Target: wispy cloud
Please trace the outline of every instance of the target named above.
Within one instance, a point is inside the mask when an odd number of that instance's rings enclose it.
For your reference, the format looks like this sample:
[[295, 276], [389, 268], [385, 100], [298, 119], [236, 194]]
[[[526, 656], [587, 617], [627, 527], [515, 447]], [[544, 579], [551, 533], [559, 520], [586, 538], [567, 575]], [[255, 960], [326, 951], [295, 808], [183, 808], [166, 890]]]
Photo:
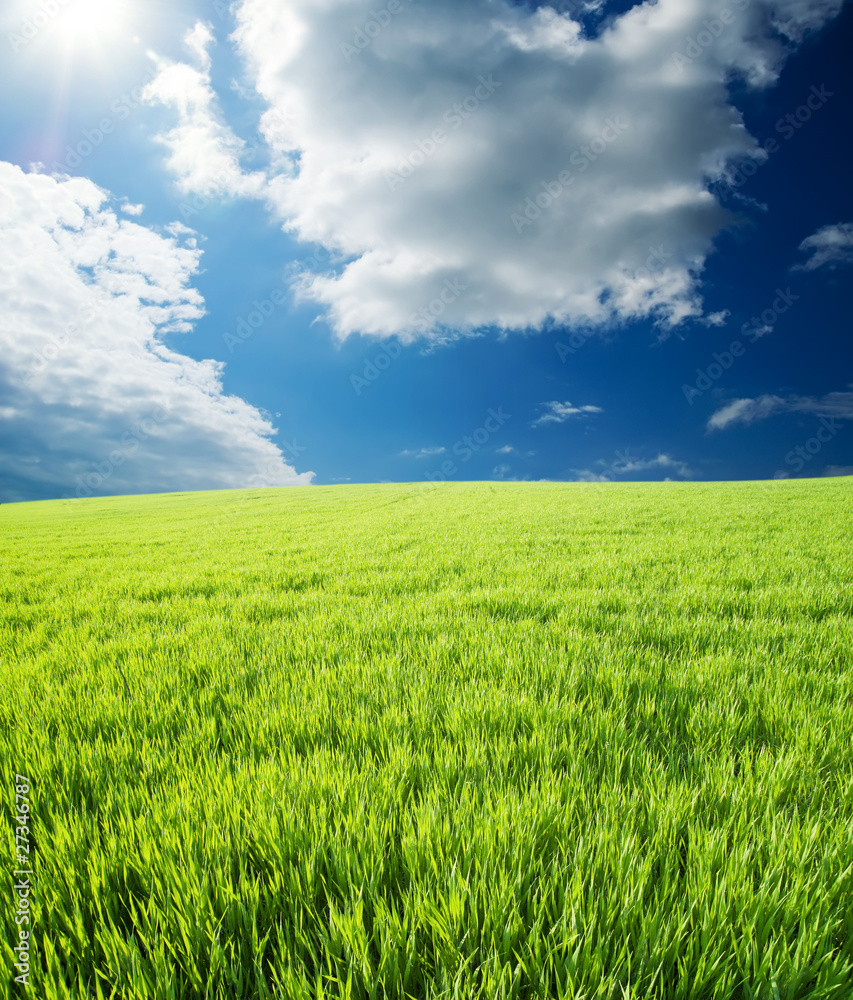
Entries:
[[688, 464], [676, 459], [665, 453], [660, 453], [655, 457], [651, 459], [632, 458], [627, 455], [610, 466], [618, 475], [625, 475], [654, 470], [669, 470], [684, 478], [692, 478], [694, 474]]
[[783, 409], [786, 401], [780, 397], [771, 395], [764, 395], [755, 399], [747, 398], [735, 399], [714, 412], [707, 422], [707, 431], [721, 430], [738, 423], [750, 424], [754, 422], [765, 418]]
[[616, 477], [635, 475], [646, 472], [667, 471], [686, 479], [693, 479], [695, 474], [688, 464], [674, 458], [666, 453], [659, 453], [653, 458], [646, 459], [632, 456], [628, 453], [617, 452], [617, 457], [614, 462], [603, 459], [597, 460], [594, 464], [598, 467], [598, 471], [593, 469], [571, 469], [577, 482], [611, 482]]
[[581, 417], [604, 412], [602, 408], [592, 405], [574, 406], [569, 402], [561, 403], [554, 400], [541, 405], [546, 408], [546, 412], [536, 420], [531, 423], [532, 428], [551, 423], [562, 423], [574, 417]]
[[840, 223], [833, 225], [826, 225], [807, 238], [800, 244], [799, 249], [811, 255], [804, 263], [795, 266], [792, 270], [812, 271], [825, 266], [834, 267], [853, 264], [853, 223]]
[[740, 423], [748, 425], [779, 413], [803, 413], [821, 417], [841, 419], [853, 419], [853, 392], [832, 392], [820, 398], [803, 396], [793, 396], [786, 398], [768, 394], [755, 398], [745, 398], [733, 400], [712, 414], [707, 423], [707, 431], [723, 430]]
[[442, 446], [432, 446], [414, 450], [405, 450], [399, 453], [399, 457], [419, 459], [423, 459], [443, 454], [446, 452], [446, 448]]
[[730, 310], [726, 309], [709, 314], [699, 321], [707, 327], [721, 327], [725, 325], [730, 315]]
[[521, 451], [517, 448], [510, 445], [506, 445], [495, 450], [495, 454], [508, 456], [509, 455], [515, 455], [521, 458], [532, 458], [538, 453], [534, 450]]
[[577, 482], [602, 483], [610, 482], [613, 480], [609, 476], [589, 470], [584, 470], [572, 469], [571, 471]]

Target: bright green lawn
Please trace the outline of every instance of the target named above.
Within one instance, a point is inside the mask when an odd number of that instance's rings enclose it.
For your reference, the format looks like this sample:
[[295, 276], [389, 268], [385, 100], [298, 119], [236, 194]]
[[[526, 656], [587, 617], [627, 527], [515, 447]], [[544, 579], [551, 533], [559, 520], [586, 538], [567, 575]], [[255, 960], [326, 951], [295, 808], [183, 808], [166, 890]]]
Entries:
[[[8, 861], [1, 866], [3, 996], [154, 998], [613, 998], [851, 998], [853, 983], [853, 479], [721, 484], [451, 484], [259, 490], [0, 506], [0, 747]], [[12, 984], [14, 773], [32, 779], [35, 946], [29, 992]]]

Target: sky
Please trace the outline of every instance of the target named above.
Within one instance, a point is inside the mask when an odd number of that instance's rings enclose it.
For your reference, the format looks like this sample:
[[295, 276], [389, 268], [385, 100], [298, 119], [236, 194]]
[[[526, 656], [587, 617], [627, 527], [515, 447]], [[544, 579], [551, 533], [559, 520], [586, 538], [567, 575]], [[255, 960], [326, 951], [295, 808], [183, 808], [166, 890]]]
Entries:
[[841, 0], [659, 0], [655, 3], [558, 0], [553, 5], [493, 0], [9, 0], [0, 10], [0, 230], [0, 502], [249, 487], [478, 480], [588, 482], [757, 480], [853, 474], [853, 360], [849, 300], [853, 270], [853, 199], [850, 182], [853, 9]]

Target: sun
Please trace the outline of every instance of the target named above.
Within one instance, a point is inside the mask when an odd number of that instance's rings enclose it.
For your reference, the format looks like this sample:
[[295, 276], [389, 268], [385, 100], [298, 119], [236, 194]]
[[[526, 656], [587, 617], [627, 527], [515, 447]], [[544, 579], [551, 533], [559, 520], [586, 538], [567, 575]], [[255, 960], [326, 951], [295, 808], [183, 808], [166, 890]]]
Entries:
[[[53, 95], [47, 133], [54, 137], [61, 135], [73, 101], [89, 100], [97, 92], [115, 90], [122, 75], [134, 72], [146, 50], [139, 35], [148, 35], [152, 0], [68, 0], [57, 2], [42, 3], [39, 19], [34, 15], [27, 21], [22, 15], [20, 23], [31, 26], [31, 33], [24, 36], [36, 71], [50, 79]], [[18, 4], [28, 4], [31, 0], [18, 0]]]
[[75, 0], [65, 9], [62, 26], [62, 35], [67, 46], [74, 49], [85, 48], [99, 49], [116, 42], [129, 33], [131, 16], [131, 4], [125, 0]]

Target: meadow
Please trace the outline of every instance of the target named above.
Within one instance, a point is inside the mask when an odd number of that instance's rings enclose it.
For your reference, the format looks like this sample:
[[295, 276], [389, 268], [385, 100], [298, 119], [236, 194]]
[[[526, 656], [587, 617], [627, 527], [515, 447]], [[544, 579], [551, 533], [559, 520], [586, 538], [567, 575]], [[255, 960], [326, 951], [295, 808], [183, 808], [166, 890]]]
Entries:
[[[424, 484], [233, 491], [3, 505], [0, 509], [0, 795], [4, 805], [0, 997], [303, 1000], [528, 1000], [788, 1000], [853, 998], [853, 479], [715, 484]], [[28, 986], [15, 982], [16, 774], [26, 779], [33, 880]]]

